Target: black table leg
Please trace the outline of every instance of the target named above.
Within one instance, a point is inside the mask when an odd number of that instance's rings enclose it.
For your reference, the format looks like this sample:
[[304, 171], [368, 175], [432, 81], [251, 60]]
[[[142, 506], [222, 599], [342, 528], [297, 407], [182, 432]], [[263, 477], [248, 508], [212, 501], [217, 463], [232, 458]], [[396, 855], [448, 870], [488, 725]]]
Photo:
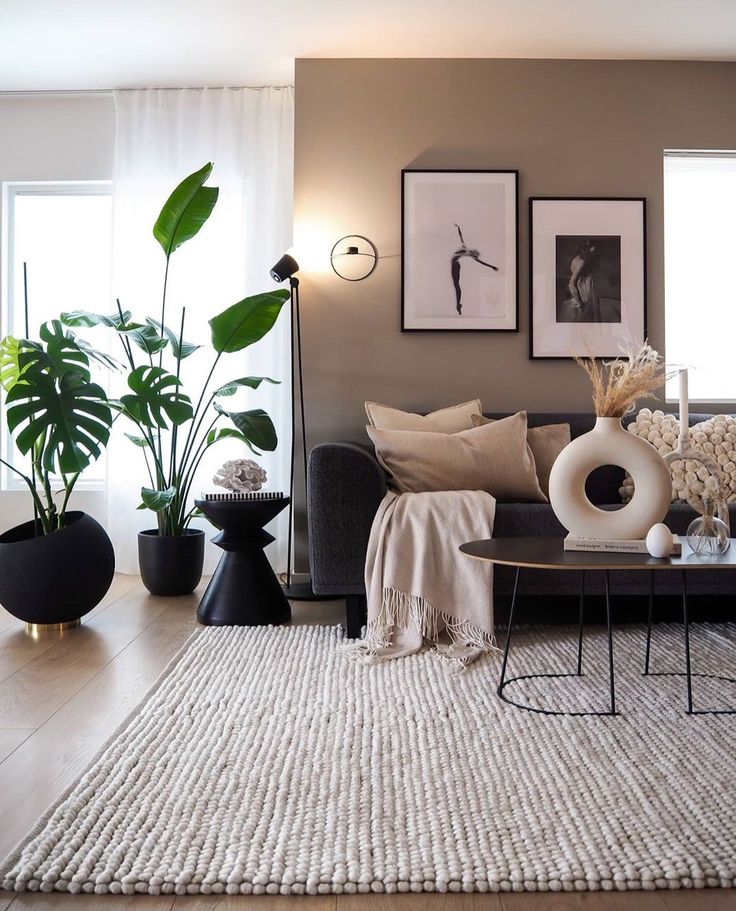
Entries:
[[583, 570], [580, 575], [579, 613], [578, 643], [577, 662], [577, 676], [582, 676], [583, 640], [584, 607], [585, 587], [585, 571]]
[[583, 618], [584, 606], [584, 574], [581, 580], [581, 589], [579, 610], [578, 655], [576, 672], [570, 673], [539, 673], [522, 675], [506, 679], [506, 674], [516, 606], [520, 573], [520, 567], [517, 567], [511, 603], [500, 677], [497, 689], [497, 694], [501, 700], [520, 709], [546, 715], [569, 716], [610, 716], [616, 714], [615, 703], [612, 630], [608, 578], [606, 573], [606, 598], [608, 622], [608, 644], [611, 706], [610, 710], [600, 711], [574, 711], [552, 710], [532, 706], [513, 700], [506, 695], [505, 690], [510, 684], [523, 680], [580, 677], [582, 673]]
[[686, 670], [687, 692], [687, 713], [692, 715], [693, 711], [692, 686], [691, 661], [689, 634], [689, 619], [686, 572], [682, 570], [681, 577], [684, 635]]
[[508, 620], [507, 631], [503, 656], [502, 666], [499, 684], [497, 690], [497, 694], [502, 697], [502, 691], [505, 684], [505, 677], [508, 659], [517, 596], [520, 573], [520, 567], [517, 567], [515, 577], [513, 591]]
[[655, 573], [651, 569], [650, 574], [647, 628], [646, 641], [645, 660], [644, 675], [649, 675], [651, 644], [651, 639], [653, 619], [654, 593], [654, 581]]
[[605, 588], [606, 610], [607, 624], [608, 646], [609, 669], [610, 689], [610, 715], [616, 715], [615, 696], [614, 663], [612, 625], [610, 595], [610, 582], [608, 569], [605, 572]]
[[647, 649], [645, 659], [645, 674], [651, 677], [685, 677], [687, 704], [686, 714], [692, 715], [719, 714], [736, 714], [736, 709], [693, 709], [693, 690], [692, 683], [694, 678], [703, 678], [717, 680], [736, 685], [736, 679], [722, 675], [692, 673], [692, 667], [690, 641], [690, 624], [686, 570], [681, 571], [681, 588], [683, 619], [683, 630], [685, 661], [685, 672], [671, 671], [649, 671], [651, 614], [652, 610], [650, 604], [650, 622], [647, 637]]

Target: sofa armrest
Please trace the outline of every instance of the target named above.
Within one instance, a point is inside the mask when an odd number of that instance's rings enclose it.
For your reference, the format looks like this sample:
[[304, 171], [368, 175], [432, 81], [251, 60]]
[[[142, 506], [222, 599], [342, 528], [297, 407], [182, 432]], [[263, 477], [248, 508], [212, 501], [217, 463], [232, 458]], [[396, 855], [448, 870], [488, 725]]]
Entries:
[[308, 469], [308, 511], [311, 579], [314, 592], [318, 594], [364, 594], [364, 567], [369, 536], [373, 519], [387, 490], [386, 478], [371, 449], [358, 443], [338, 442], [319, 444], [311, 451]]

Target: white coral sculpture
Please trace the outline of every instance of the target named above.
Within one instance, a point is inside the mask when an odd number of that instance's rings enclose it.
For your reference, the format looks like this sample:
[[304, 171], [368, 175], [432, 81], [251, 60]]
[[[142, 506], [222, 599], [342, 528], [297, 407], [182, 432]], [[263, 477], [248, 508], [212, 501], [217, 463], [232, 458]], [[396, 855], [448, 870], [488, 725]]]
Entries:
[[267, 472], [253, 460], [245, 459], [227, 460], [218, 470], [213, 479], [214, 484], [235, 492], [241, 493], [252, 492], [260, 490], [267, 479]]

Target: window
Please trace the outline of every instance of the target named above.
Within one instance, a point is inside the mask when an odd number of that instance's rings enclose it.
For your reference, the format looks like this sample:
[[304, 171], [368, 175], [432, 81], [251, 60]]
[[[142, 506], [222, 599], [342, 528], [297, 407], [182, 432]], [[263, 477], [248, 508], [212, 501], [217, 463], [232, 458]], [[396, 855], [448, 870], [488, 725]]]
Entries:
[[[664, 164], [665, 254], [665, 337], [667, 363], [689, 365], [689, 388], [691, 401], [714, 402], [736, 401], [736, 378], [733, 371], [733, 340], [736, 335], [736, 287], [733, 280], [733, 263], [736, 246], [736, 152], [665, 152]], [[668, 384], [667, 399], [677, 399], [677, 379]]]
[[[112, 211], [111, 188], [108, 182], [66, 183], [8, 183], [4, 185], [3, 200], [4, 223], [2, 335], [26, 336], [26, 323], [23, 264], [27, 267], [28, 303], [28, 329], [31, 338], [36, 337], [41, 323], [57, 318], [65, 310], [87, 309], [97, 312], [109, 312], [111, 296], [111, 245]], [[99, 487], [105, 478], [104, 456], [88, 469], [80, 480], [81, 485]], [[16, 467], [26, 472], [29, 468], [28, 460], [19, 455], [6, 432], [2, 444], [5, 458]], [[23, 484], [12, 472], [4, 467], [3, 488], [12, 489]], [[98, 368], [93, 371], [97, 382], [108, 385], [103, 369]], [[102, 335], [96, 332], [95, 345], [101, 343]]]

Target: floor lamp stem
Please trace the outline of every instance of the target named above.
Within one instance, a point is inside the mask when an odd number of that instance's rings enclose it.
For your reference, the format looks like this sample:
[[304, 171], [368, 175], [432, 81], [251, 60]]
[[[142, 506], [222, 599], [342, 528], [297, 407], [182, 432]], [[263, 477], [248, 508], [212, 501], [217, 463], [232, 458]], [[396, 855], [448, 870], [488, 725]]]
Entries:
[[297, 282], [295, 289], [295, 297], [297, 345], [298, 380], [301, 423], [301, 453], [303, 472], [303, 493], [305, 500], [305, 511], [307, 510], [308, 494], [307, 484], [308, 480], [307, 445], [304, 395], [303, 382], [302, 349], [299, 286]]
[[300, 418], [300, 449], [303, 471], [305, 503], [307, 495], [307, 457], [306, 426], [304, 402], [302, 356], [299, 287], [299, 279], [292, 276], [290, 280], [291, 294], [291, 442], [290, 489], [288, 547], [287, 574], [287, 587], [291, 586], [295, 560], [295, 546], [294, 519], [295, 491], [296, 431], [296, 404], [298, 395]]
[[290, 282], [290, 300], [291, 304], [290, 311], [290, 383], [291, 405], [291, 438], [290, 467], [288, 523], [287, 563], [286, 582], [287, 588], [291, 586], [293, 539], [294, 485], [295, 453], [296, 421], [295, 416], [296, 412], [294, 351], [296, 297], [295, 290], [298, 286], [298, 279], [291, 277]]

